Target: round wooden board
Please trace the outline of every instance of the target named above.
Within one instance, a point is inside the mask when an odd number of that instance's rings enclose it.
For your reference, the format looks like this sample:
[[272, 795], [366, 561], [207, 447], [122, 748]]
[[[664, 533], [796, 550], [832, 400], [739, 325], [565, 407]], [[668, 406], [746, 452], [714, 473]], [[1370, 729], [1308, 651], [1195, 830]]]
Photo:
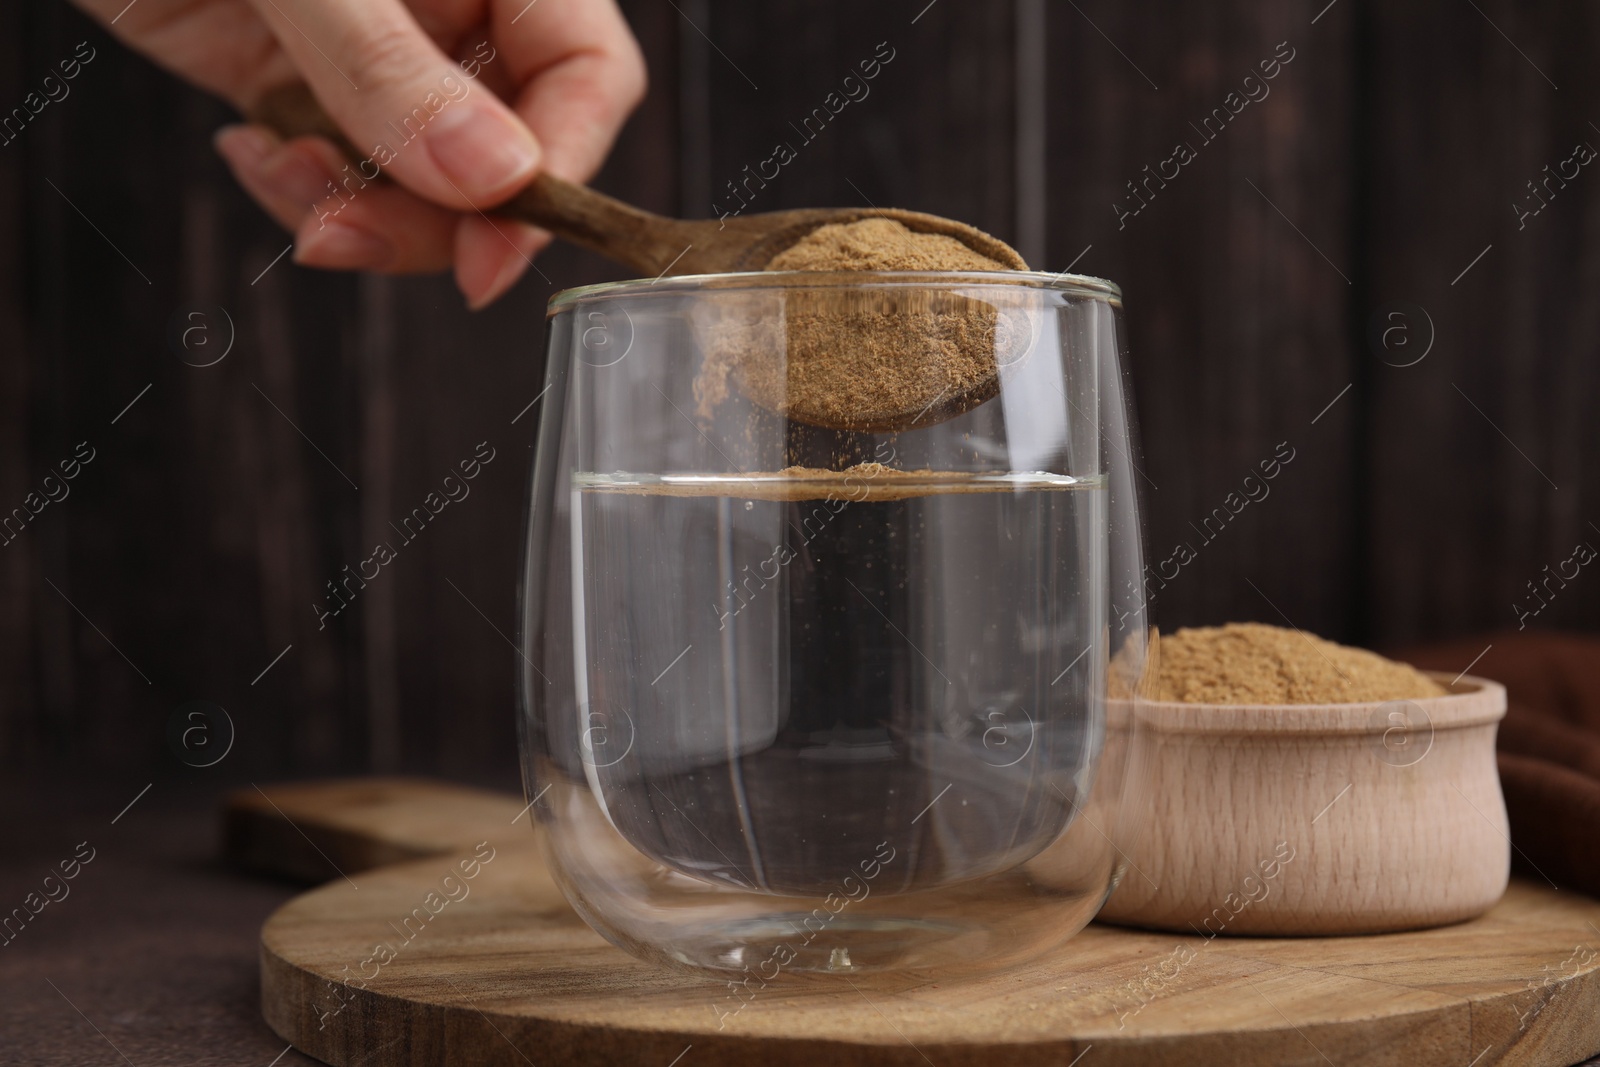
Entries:
[[[273, 834], [319, 851], [345, 875], [282, 906], [261, 931], [263, 1009], [270, 1026], [304, 1052], [339, 1066], [617, 1064], [686, 1067], [732, 1064], [1072, 1065], [1149, 1064], [1453, 1064], [1572, 1064], [1600, 1050], [1600, 902], [1517, 880], [1499, 905], [1477, 921], [1441, 929], [1373, 937], [1284, 939], [1186, 937], [1093, 925], [1052, 956], [1024, 970], [962, 982], [911, 976], [873, 981], [781, 976], [741, 1008], [725, 984], [645, 965], [604, 942], [572, 912], [550, 879], [518, 800], [424, 783], [369, 782], [271, 788], [235, 797], [228, 813], [230, 842], [246, 840], [258, 868]], [[460, 832], [453, 851], [361, 873], [361, 840], [402, 841], [407, 825], [429, 829], [417, 851], [440, 847], [456, 813]]]

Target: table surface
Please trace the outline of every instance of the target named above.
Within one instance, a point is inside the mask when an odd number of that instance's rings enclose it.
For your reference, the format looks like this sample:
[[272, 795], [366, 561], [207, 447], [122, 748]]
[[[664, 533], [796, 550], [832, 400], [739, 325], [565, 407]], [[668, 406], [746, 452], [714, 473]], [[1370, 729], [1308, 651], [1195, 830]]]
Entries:
[[[319, 1063], [287, 1047], [262, 1021], [259, 1006], [257, 932], [269, 913], [303, 887], [231, 872], [218, 858], [218, 805], [225, 788], [159, 781], [140, 796], [147, 782], [13, 780], [0, 785], [0, 917], [23, 905], [29, 894], [42, 891], [43, 879], [85, 841], [95, 850], [61, 900], [49, 904], [8, 943], [0, 945], [0, 1063], [46, 1066], [96, 1064], [297, 1067]], [[1583, 1066], [1600, 1067], [1600, 1057]]]
[[159, 781], [113, 824], [112, 820], [146, 785], [149, 779], [131, 782], [6, 782], [0, 790], [0, 916], [8, 915], [42, 887], [43, 879], [87, 840], [95, 855], [67, 885], [67, 896], [46, 906], [0, 952], [0, 1065], [207, 1065], [297, 1067], [320, 1062], [289, 1049], [263, 1022], [259, 1008], [258, 931], [267, 915], [302, 887], [232, 873], [218, 860], [218, 789]]

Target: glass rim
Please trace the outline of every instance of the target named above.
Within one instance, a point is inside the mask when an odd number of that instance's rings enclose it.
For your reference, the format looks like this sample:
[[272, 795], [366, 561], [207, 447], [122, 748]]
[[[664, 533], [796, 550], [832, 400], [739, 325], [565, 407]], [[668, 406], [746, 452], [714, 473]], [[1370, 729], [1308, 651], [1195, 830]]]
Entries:
[[806, 288], [914, 287], [919, 285], [945, 287], [1010, 285], [1071, 294], [1095, 299], [1120, 307], [1122, 302], [1122, 289], [1110, 280], [1087, 275], [1033, 271], [842, 271], [765, 271], [714, 273], [612, 281], [563, 289], [549, 297], [547, 315], [596, 298], [733, 289], [744, 290]]

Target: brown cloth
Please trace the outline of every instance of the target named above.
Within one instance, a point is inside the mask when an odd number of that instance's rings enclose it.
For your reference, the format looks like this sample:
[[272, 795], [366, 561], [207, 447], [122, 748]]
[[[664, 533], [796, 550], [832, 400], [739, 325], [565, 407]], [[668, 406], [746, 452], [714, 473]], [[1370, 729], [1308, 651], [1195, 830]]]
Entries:
[[1514, 866], [1523, 872], [1600, 898], [1600, 637], [1546, 633], [1508, 632], [1401, 650], [1396, 656], [1416, 666], [1456, 674], [1471, 664], [1470, 674], [1502, 682], [1508, 690], [1508, 712], [1498, 731], [1499, 771], [1511, 828]]

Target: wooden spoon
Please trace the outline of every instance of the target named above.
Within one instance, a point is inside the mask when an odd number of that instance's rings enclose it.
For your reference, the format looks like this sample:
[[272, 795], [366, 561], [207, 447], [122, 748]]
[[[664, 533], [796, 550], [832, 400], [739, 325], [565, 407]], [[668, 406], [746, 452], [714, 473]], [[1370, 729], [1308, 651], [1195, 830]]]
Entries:
[[[1027, 270], [1026, 264], [1017, 252], [1003, 242], [967, 224], [928, 214], [889, 208], [798, 209], [737, 216], [719, 220], [679, 220], [653, 214], [587, 188], [541, 172], [523, 191], [493, 209], [494, 214], [531, 223], [652, 277], [762, 270], [775, 256], [821, 225], [878, 217], [894, 219], [913, 231], [948, 235], [1010, 269]], [[250, 117], [286, 138], [313, 134], [331, 140], [353, 160], [361, 158], [304, 84], [291, 84], [267, 92]]]
[[[678, 220], [654, 214], [543, 172], [518, 194], [492, 209], [493, 214], [530, 223], [652, 277], [764, 270], [772, 259], [820, 226], [877, 217], [892, 219], [914, 232], [949, 236], [1008, 269], [1028, 270], [1023, 258], [1007, 244], [967, 224], [934, 215], [890, 208], [797, 209], [708, 220]], [[993, 362], [993, 372], [968, 376], [957, 388], [910, 364], [890, 369], [899, 373], [855, 375], [865, 386], [841, 403], [826, 382], [812, 382], [810, 395], [764, 365], [740, 376], [750, 400], [789, 419], [832, 430], [853, 431], [903, 430], [944, 421], [998, 394], [1000, 364], [990, 346], [996, 309], [982, 301], [925, 293], [883, 297], [895, 315], [914, 324], [923, 318], [916, 298], [939, 303], [947, 317], [970, 305], [969, 340], [979, 364]], [[252, 119], [286, 138], [316, 134], [332, 141], [352, 160], [362, 159], [303, 83], [268, 91], [251, 114]], [[833, 318], [825, 295], [809, 294], [790, 311], [794, 319], [813, 326]], [[791, 348], [791, 360], [804, 355]]]

